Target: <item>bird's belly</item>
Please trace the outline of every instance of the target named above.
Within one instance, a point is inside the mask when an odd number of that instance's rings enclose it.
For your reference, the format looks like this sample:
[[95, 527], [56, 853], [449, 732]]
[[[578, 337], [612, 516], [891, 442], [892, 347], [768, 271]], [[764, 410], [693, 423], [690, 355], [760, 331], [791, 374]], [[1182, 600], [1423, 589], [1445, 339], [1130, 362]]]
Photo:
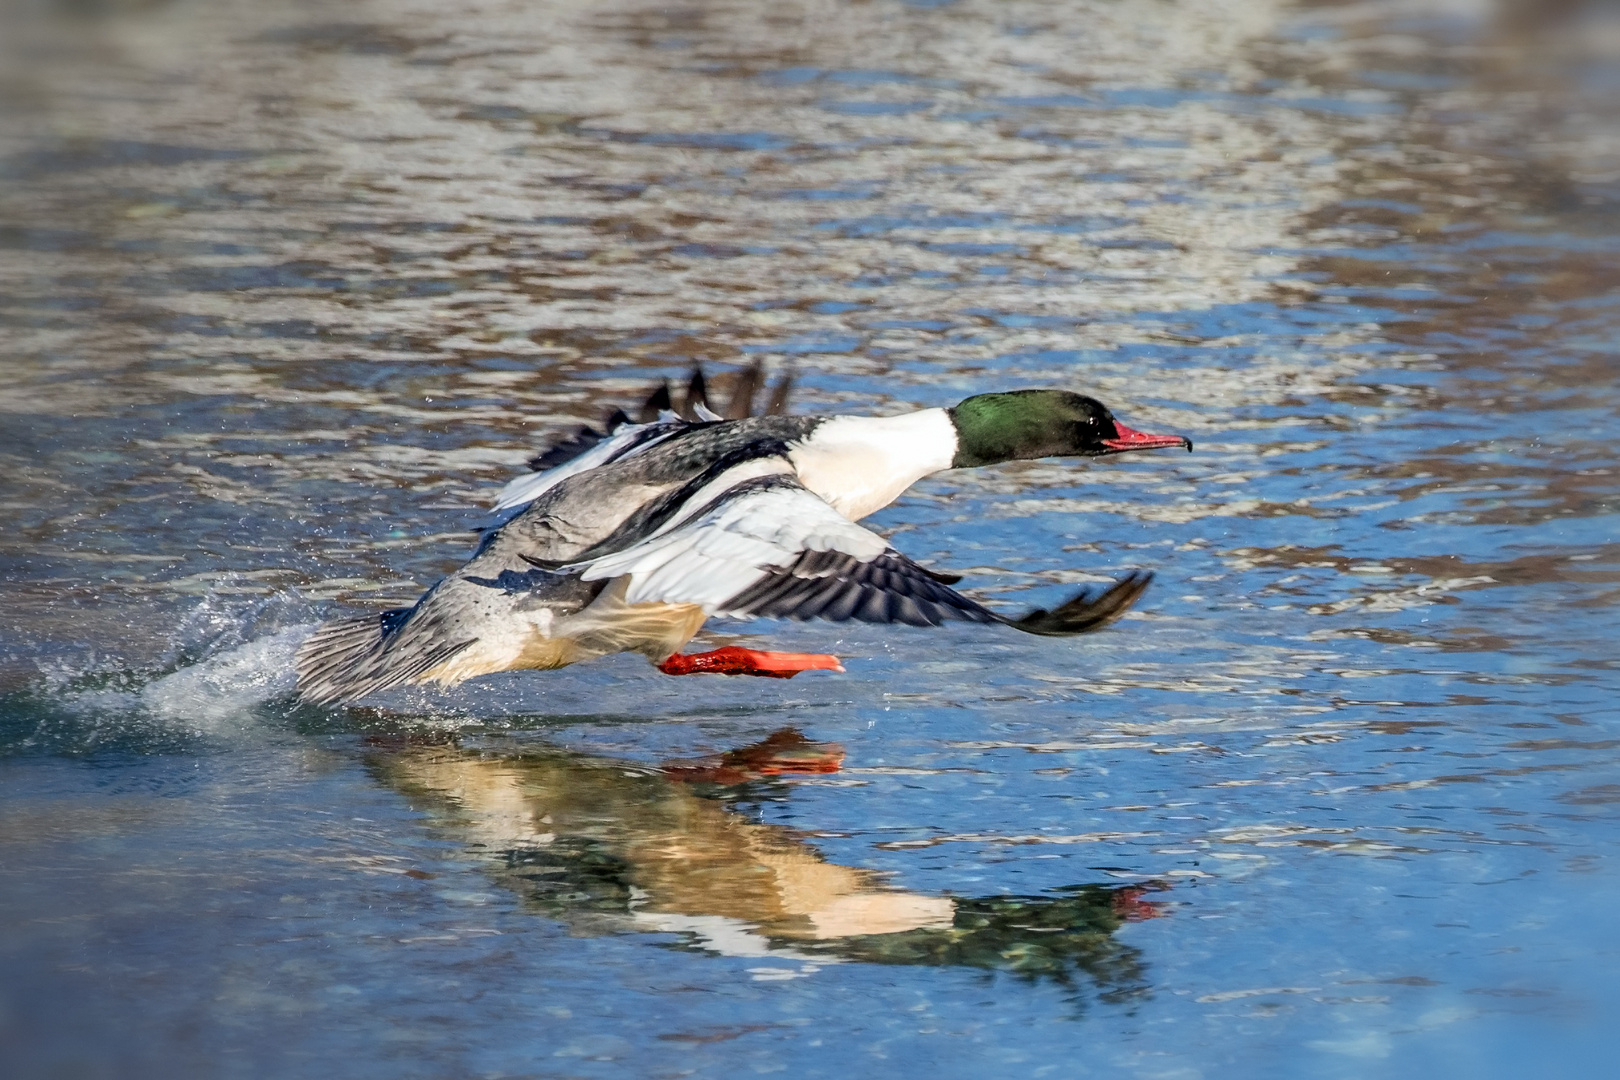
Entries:
[[525, 669], [546, 670], [559, 668], [590, 658], [594, 654], [582, 652], [571, 639], [556, 637], [542, 637], [535, 633], [525, 640], [514, 662], [510, 666], [511, 670]]
[[700, 605], [659, 603], [624, 604], [626, 581], [616, 582], [584, 609], [558, 618], [549, 610], [530, 611], [521, 617], [514, 614], [487, 628], [484, 634], [468, 648], [423, 674], [418, 681], [433, 681], [448, 685], [481, 675], [510, 670], [550, 670], [618, 652], [638, 652], [657, 662], [679, 650], [699, 629], [707, 617]]
[[661, 661], [680, 649], [700, 628], [707, 616], [700, 605], [659, 603], [625, 604], [617, 600], [624, 590], [617, 588], [608, 591], [615, 595], [605, 603], [594, 604], [569, 619], [559, 621], [555, 633], [568, 638], [579, 655], [565, 662], [619, 652], [638, 652], [655, 661]]
[[637, 652], [659, 661], [678, 650], [695, 635], [707, 617], [701, 606], [688, 604], [646, 603], [633, 605], [611, 605], [604, 610], [587, 609], [577, 615], [556, 621], [548, 634], [530, 633], [510, 669], [553, 669], [617, 652]]
[[478, 676], [504, 671], [532, 669], [546, 670], [559, 668], [603, 654], [581, 648], [575, 638], [556, 632], [566, 620], [539, 619], [512, 620], [499, 627], [490, 629], [470, 646], [424, 674], [420, 680], [450, 685]]

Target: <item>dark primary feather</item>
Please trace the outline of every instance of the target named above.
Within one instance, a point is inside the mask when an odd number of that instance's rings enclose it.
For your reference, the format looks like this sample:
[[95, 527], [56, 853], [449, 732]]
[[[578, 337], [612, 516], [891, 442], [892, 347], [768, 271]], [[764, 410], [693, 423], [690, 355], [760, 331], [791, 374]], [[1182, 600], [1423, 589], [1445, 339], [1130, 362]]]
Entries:
[[764, 578], [724, 603], [720, 609], [731, 613], [794, 618], [936, 626], [948, 619], [985, 623], [997, 622], [1025, 632], [1045, 636], [1071, 636], [1099, 630], [1119, 617], [1138, 600], [1151, 580], [1151, 574], [1134, 571], [1097, 595], [1084, 589], [1054, 610], [1037, 609], [1017, 619], [999, 615], [947, 586], [939, 576], [891, 549], [867, 562], [838, 551], [804, 551], [790, 567], [770, 569]]
[[773, 390], [761, 415], [785, 415], [787, 408], [788, 400], [796, 378], [790, 369], [782, 376]]
[[890, 550], [867, 562], [838, 551], [806, 551], [789, 567], [769, 571], [764, 578], [722, 604], [721, 610], [736, 613], [802, 619], [820, 618], [832, 621], [898, 622], [920, 626], [937, 626], [947, 619], [992, 622], [995, 617], [981, 606], [948, 588], [900, 553]]
[[754, 399], [763, 380], [763, 366], [757, 359], [751, 366], [738, 373], [735, 379], [730, 399], [722, 414], [725, 419], [741, 419], [753, 415]]
[[637, 423], [648, 423], [656, 421], [664, 411], [673, 411], [673, 403], [667, 382], [661, 384], [651, 392], [638, 411], [637, 418]]
[[[784, 374], [772, 390], [764, 407], [755, 412], [755, 402], [765, 382], [763, 365], [757, 361], [736, 375], [728, 402], [721, 414], [726, 419], [741, 419], [756, 415], [784, 415], [794, 380], [791, 373]], [[610, 436], [622, 425], [633, 421], [623, 409], [615, 409], [607, 418], [602, 430], [585, 424], [529, 459], [526, 464], [531, 471], [544, 471], [563, 465], [585, 453]], [[707, 379], [701, 367], [695, 367], [687, 385], [684, 399], [677, 409], [667, 381], [654, 388], [636, 412], [634, 424], [655, 423], [664, 412], [674, 412], [684, 421], [697, 422], [697, 404], [711, 408]]]
[[688, 383], [685, 399], [679, 413], [682, 419], [693, 422], [699, 419], [696, 409], [699, 404], [709, 408], [706, 381], [701, 367], [694, 367], [693, 371]]
[[1062, 605], [1050, 611], [1037, 609], [1016, 620], [1000, 619], [1007, 625], [1025, 632], [1045, 636], [1068, 636], [1092, 632], [1101, 629], [1118, 619], [1139, 599], [1153, 579], [1152, 572], [1132, 571], [1095, 596], [1090, 589], [1082, 590]]

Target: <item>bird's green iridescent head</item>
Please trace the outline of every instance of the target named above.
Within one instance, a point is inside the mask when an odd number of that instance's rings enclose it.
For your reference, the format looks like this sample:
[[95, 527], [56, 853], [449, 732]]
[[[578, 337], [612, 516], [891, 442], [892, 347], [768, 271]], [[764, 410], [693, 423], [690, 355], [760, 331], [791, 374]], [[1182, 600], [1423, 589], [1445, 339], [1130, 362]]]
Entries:
[[1067, 456], [1095, 457], [1135, 450], [1179, 446], [1192, 450], [1192, 442], [1183, 436], [1153, 435], [1135, 431], [1117, 422], [1108, 408], [1094, 398], [1063, 390], [1024, 390], [973, 396], [948, 411], [957, 430], [958, 445], [952, 467], [971, 467], [1007, 461]]

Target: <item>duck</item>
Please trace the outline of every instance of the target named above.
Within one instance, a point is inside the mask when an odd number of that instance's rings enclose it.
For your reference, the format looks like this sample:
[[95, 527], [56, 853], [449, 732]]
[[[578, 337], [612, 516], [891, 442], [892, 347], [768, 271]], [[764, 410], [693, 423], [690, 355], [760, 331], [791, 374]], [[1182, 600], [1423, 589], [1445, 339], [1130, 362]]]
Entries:
[[731, 647], [687, 655], [681, 652], [709, 618], [778, 618], [937, 626], [951, 620], [1000, 625], [1039, 636], [1071, 636], [1101, 630], [1134, 606], [1153, 577], [1135, 570], [1101, 591], [1081, 590], [1059, 606], [1014, 617], [994, 611], [952, 588], [961, 577], [920, 565], [859, 523], [923, 478], [947, 470], [1050, 458], [1095, 458], [1162, 448], [1193, 449], [1190, 438], [1132, 430], [1097, 398], [1065, 389], [1025, 389], [974, 395], [955, 404], [889, 416], [787, 415], [780, 385], [765, 410], [726, 417], [708, 407], [699, 372], [681, 409], [657, 392], [635, 420], [617, 411], [603, 430], [583, 429], [530, 461], [532, 471], [506, 486], [469, 562], [427, 590], [414, 605], [324, 622], [298, 649], [298, 698], [317, 706], [348, 702], [401, 685], [454, 685], [482, 675], [522, 669], [552, 670], [619, 652], [641, 653], [666, 675], [717, 674], [788, 678], [810, 670], [844, 671], [836, 656]]

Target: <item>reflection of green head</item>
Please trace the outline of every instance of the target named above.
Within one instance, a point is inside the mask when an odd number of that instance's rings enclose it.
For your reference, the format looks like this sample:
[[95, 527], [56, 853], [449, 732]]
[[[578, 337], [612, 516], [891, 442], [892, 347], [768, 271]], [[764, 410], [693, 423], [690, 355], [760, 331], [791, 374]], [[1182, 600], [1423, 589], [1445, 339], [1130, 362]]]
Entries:
[[1118, 1001], [1145, 995], [1148, 990], [1139, 951], [1114, 940], [1112, 934], [1127, 920], [1132, 904], [1139, 905], [1140, 887], [1089, 885], [1061, 888], [1055, 896], [1003, 896], [956, 899], [953, 924], [948, 928], [923, 928], [897, 933], [861, 936], [814, 943], [794, 942], [794, 947], [820, 950], [858, 961], [903, 965], [962, 966], [1009, 972], [1032, 979], [1047, 978], [1068, 985], [1082, 972], [1098, 985], [1105, 1000]]
[[616, 916], [629, 912], [635, 895], [633, 867], [600, 840], [582, 837], [560, 837], [544, 847], [514, 849], [501, 853], [505, 864], [498, 876], [507, 879], [535, 909], [553, 917], [562, 918], [602, 915]]

